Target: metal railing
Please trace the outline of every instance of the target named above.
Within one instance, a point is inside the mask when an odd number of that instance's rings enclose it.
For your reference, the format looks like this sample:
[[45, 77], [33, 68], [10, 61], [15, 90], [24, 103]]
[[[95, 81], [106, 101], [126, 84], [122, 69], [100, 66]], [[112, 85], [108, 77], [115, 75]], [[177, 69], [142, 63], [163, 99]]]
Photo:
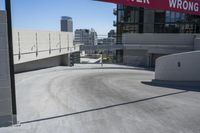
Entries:
[[14, 45], [13, 43], [14, 49], [14, 54], [15, 62], [19, 62], [24, 60], [23, 59], [28, 57], [36, 59], [42, 58], [43, 54], [46, 57], [52, 57], [50, 56], [60, 55], [76, 51], [79, 51], [79, 46], [75, 45], [73, 45], [73, 38], [68, 33], [56, 32], [47, 32], [43, 31], [39, 32], [29, 31], [17, 31], [17, 30], [13, 33], [14, 39]]

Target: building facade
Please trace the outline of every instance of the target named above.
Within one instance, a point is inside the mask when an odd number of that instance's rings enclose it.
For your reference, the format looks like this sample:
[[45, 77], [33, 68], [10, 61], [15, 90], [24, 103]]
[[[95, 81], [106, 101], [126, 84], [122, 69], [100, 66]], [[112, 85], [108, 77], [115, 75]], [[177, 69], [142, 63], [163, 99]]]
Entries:
[[98, 39], [98, 45], [105, 45], [112, 46], [116, 44], [116, 39], [113, 37], [110, 37], [106, 38]]
[[90, 29], [77, 29], [75, 32], [75, 38], [74, 43], [76, 44], [89, 45], [93, 45], [91, 46], [97, 45], [98, 41], [97, 38], [97, 34], [94, 29], [88, 30]]
[[117, 21], [113, 24], [117, 27], [117, 32], [118, 40], [120, 43], [123, 32], [124, 33], [200, 33], [200, 16], [196, 15], [192, 15], [183, 13], [169, 11], [145, 9], [141, 7], [128, 6], [122, 5], [117, 5], [117, 10], [114, 11], [114, 13], [117, 17]]
[[110, 30], [107, 35], [108, 36], [102, 35], [103, 36], [98, 36], [98, 45], [104, 45], [111, 46], [116, 44], [116, 31], [114, 30]]
[[108, 33], [108, 38], [112, 37], [113, 38], [117, 37], [116, 36], [116, 31], [114, 30], [110, 30]]
[[64, 32], [73, 32], [73, 22], [72, 18], [67, 16], [63, 16], [61, 19], [61, 31]]
[[[117, 19], [114, 23], [114, 26], [116, 26], [117, 32], [117, 44], [121, 44], [124, 45], [124, 49], [116, 51], [119, 63], [137, 66], [151, 67], [155, 67], [155, 60], [159, 57], [165, 55], [194, 50], [194, 43], [195, 39], [194, 39], [189, 42], [185, 39], [196, 38], [200, 32], [200, 16], [176, 12], [160, 10], [154, 10], [146, 9], [141, 7], [129, 6], [118, 4], [117, 9], [113, 9]], [[184, 45], [190, 45], [190, 48], [186, 49]], [[181, 43], [183, 39], [189, 44]]]
[[90, 39], [91, 45], [95, 45], [94, 46], [98, 44], [97, 32], [93, 29], [91, 29], [90, 34]]

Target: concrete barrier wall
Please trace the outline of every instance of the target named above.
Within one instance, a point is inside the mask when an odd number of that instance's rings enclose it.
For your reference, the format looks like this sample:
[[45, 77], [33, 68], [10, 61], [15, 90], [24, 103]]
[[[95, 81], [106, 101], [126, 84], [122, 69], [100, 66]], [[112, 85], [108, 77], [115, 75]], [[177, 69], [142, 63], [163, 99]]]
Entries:
[[71, 32], [60, 32], [46, 31], [30, 30], [14, 29], [13, 32], [13, 38], [14, 60], [15, 64], [18, 64], [27, 62], [41, 59], [48, 58], [65, 54], [76, 51], [80, 50], [79, 49], [74, 47], [73, 44], [73, 33]]
[[200, 37], [199, 37], [195, 39], [194, 46], [195, 51], [196, 50], [200, 50]]
[[64, 54], [66, 55], [62, 55], [46, 58], [44, 59], [40, 59], [33, 61], [17, 64], [15, 64], [15, 73], [27, 72], [28, 71], [38, 70], [40, 69], [53, 67], [58, 66], [67, 66], [68, 64], [68, 54]]
[[123, 62], [125, 65], [129, 65], [139, 67], [147, 67], [148, 63], [147, 65], [148, 59], [147, 50], [124, 50]]
[[200, 51], [193, 51], [195, 52], [190, 52], [178, 54], [171, 55], [162, 57], [157, 59], [156, 62], [155, 78], [156, 80], [173, 81], [200, 81]]
[[12, 109], [12, 105], [11, 88], [10, 71], [9, 58], [8, 45], [7, 28], [6, 14], [4, 11], [0, 11], [0, 126], [7, 126], [12, 125], [13, 121]]
[[170, 46], [176, 46], [189, 47], [193, 47], [194, 43], [194, 39], [200, 35], [186, 34], [164, 34], [148, 33], [140, 34], [130, 33], [126, 33], [124, 34], [123, 35], [123, 39], [122, 41], [124, 45], [136, 45], [138, 44], [158, 46], [158, 45], [163, 46], [165, 45]]
[[[122, 37], [122, 42], [124, 50], [124, 64], [136, 66], [145, 67], [155, 67], [155, 59], [161, 56], [185, 52], [193, 51], [196, 49], [200, 48], [199, 41], [200, 43], [200, 41], [196, 39], [199, 38], [200, 34], [170, 34], [150, 33], [145, 33], [141, 34], [133, 33], [124, 33]], [[140, 52], [142, 51], [147, 51], [145, 52]], [[126, 51], [131, 51], [129, 52]]]

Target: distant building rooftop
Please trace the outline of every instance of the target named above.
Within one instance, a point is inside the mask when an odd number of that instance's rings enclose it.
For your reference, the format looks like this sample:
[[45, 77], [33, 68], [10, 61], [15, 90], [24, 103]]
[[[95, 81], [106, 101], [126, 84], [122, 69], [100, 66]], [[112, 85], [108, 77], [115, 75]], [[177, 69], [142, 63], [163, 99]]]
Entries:
[[62, 16], [61, 19], [64, 20], [68, 20], [73, 18], [66, 16]]

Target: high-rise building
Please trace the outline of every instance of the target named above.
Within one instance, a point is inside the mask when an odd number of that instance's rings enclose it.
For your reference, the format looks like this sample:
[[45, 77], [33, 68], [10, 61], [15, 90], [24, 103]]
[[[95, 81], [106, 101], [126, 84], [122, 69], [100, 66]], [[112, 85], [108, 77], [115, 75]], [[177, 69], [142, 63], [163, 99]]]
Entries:
[[114, 30], [110, 30], [108, 33], [108, 38], [112, 37], [113, 38], [117, 37], [116, 36], [116, 31]]
[[61, 19], [61, 31], [66, 32], [73, 32], [73, 22], [72, 18], [67, 16], [63, 16]]
[[91, 29], [90, 33], [90, 37], [91, 45], [93, 45], [93, 46], [98, 44], [97, 32], [93, 29]]
[[[117, 32], [117, 44], [122, 45], [126, 47], [121, 50], [116, 50], [117, 56], [117, 62], [130, 65], [139, 66], [151, 67], [155, 67], [156, 59], [162, 56], [182, 52], [186, 52], [194, 50], [194, 42], [195, 37], [200, 31], [200, 16], [197, 15], [178, 12], [169, 11], [161, 10], [156, 10], [135, 6], [131, 6], [118, 4], [116, 10], [115, 8], [113, 13], [116, 15], [116, 20], [113, 25], [116, 26]], [[193, 40], [189, 42], [189, 40]]]
[[74, 43], [76, 44], [91, 45], [97, 45], [97, 34], [94, 29], [88, 30], [90, 29], [77, 29], [75, 32], [75, 38]]
[[98, 39], [98, 45], [109, 45], [110, 46], [115, 45], [116, 41], [116, 39], [112, 37], [110, 37], [106, 38]]
[[117, 28], [117, 41], [120, 43], [122, 41], [121, 38], [122, 34], [127, 33], [200, 33], [200, 16], [177, 12], [168, 11], [160, 10], [145, 9], [145, 8], [134, 6], [129, 6], [118, 4], [117, 7], [117, 11], [115, 8], [114, 13], [117, 17], [117, 19], [114, 24]]
[[81, 44], [86, 45], [90, 45], [89, 37], [90, 35], [90, 31], [87, 29], [79, 29], [75, 30], [75, 41], [74, 39], [75, 44]]
[[107, 45], [111, 46], [116, 44], [116, 31], [115, 30], [111, 30], [108, 32], [108, 36], [106, 38], [104, 37], [100, 39], [98, 39], [98, 45]]

